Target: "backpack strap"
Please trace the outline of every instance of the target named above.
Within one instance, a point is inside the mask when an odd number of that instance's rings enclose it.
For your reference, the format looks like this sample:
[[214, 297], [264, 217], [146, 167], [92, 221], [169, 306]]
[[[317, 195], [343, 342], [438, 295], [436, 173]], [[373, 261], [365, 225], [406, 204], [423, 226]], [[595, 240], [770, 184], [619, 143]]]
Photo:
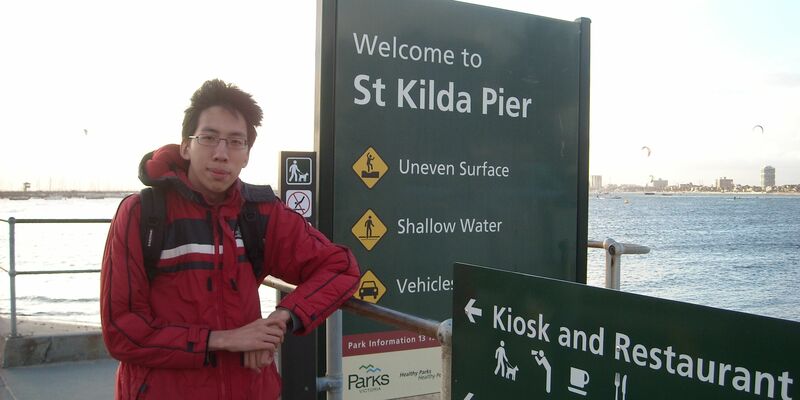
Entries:
[[245, 200], [245, 203], [240, 212], [238, 219], [238, 224], [241, 231], [244, 244], [247, 256], [252, 266], [254, 275], [258, 278], [263, 271], [265, 250], [264, 248], [266, 229], [268, 222], [268, 217], [259, 213], [259, 203], [275, 201], [277, 198], [270, 186], [262, 186], [243, 183], [241, 192]]
[[166, 199], [162, 188], [156, 187], [148, 187], [141, 190], [140, 194], [141, 202], [140, 229], [140, 235], [145, 269], [148, 277], [151, 280], [157, 275], [157, 265], [160, 259], [161, 253], [163, 246], [166, 215]]
[[[252, 185], [243, 183], [242, 192], [245, 202], [238, 217], [238, 223], [247, 256], [252, 266], [254, 275], [258, 277], [263, 272], [264, 258], [264, 240], [268, 221], [268, 217], [259, 213], [258, 209], [259, 203], [278, 200], [270, 186], [264, 186]], [[148, 278], [152, 280], [158, 273], [157, 265], [161, 257], [161, 252], [163, 248], [166, 216], [166, 198], [164, 189], [156, 186], [143, 188], [140, 193], [141, 201], [140, 234], [144, 263]]]
[[258, 212], [258, 203], [247, 201], [241, 211], [238, 218], [239, 227], [241, 231], [246, 253], [249, 260], [252, 266], [254, 275], [257, 277], [263, 272], [264, 256], [264, 236], [267, 224], [258, 222], [263, 221]]

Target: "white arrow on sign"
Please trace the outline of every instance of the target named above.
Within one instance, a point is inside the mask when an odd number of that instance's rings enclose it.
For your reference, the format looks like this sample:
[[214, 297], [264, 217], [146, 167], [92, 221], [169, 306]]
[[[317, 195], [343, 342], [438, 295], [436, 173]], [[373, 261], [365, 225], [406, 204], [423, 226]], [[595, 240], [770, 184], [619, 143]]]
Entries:
[[465, 396], [464, 400], [470, 400], [472, 399], [474, 395], [472, 393], [468, 393], [466, 397]]
[[474, 305], [476, 301], [475, 299], [470, 299], [465, 308], [465, 312], [468, 318], [471, 323], [476, 323], [475, 319], [472, 317], [477, 316], [482, 316], [482, 309], [481, 309], [474, 307]]

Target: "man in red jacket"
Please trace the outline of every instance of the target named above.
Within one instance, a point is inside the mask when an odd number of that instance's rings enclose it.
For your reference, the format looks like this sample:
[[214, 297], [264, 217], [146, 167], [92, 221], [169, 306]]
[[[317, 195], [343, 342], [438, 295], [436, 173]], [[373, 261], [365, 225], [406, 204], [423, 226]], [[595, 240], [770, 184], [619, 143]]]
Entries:
[[[116, 399], [276, 399], [280, 394], [280, 381], [273, 359], [286, 331], [301, 334], [311, 331], [353, 294], [359, 278], [358, 266], [348, 249], [334, 244], [273, 195], [271, 188], [246, 185], [239, 180], [240, 170], [246, 166], [263, 112], [248, 93], [219, 80], [210, 80], [194, 93], [184, 119], [181, 145], [167, 145], [145, 156], [141, 163], [139, 175], [144, 184], [165, 190], [166, 214], [163, 249], [154, 274], [148, 276], [143, 259], [140, 231], [141, 196], [130, 196], [122, 202], [111, 225], [105, 249], [101, 277], [101, 317], [104, 340], [111, 355], [120, 361], [116, 389]], [[258, 218], [265, 225], [263, 262], [252, 266], [245, 250], [237, 220], [245, 201], [257, 202]], [[257, 287], [268, 274], [299, 285], [266, 318], [262, 318]]]

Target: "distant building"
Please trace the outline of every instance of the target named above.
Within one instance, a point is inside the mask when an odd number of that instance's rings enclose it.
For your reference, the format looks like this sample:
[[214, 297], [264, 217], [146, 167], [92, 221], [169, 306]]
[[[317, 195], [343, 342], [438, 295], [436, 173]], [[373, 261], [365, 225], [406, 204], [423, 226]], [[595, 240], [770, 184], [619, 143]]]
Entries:
[[602, 190], [602, 176], [600, 175], [591, 175], [590, 190]]
[[723, 191], [732, 191], [734, 188], [733, 179], [730, 179], [726, 177], [722, 177], [724, 178], [718, 178], [715, 185], [716, 189]]
[[775, 168], [771, 166], [765, 166], [761, 171], [761, 185], [765, 190], [769, 187], [775, 187]]
[[667, 188], [668, 184], [668, 180], [664, 180], [659, 178], [659, 179], [654, 180], [652, 181], [654, 189], [657, 190], [664, 190]]

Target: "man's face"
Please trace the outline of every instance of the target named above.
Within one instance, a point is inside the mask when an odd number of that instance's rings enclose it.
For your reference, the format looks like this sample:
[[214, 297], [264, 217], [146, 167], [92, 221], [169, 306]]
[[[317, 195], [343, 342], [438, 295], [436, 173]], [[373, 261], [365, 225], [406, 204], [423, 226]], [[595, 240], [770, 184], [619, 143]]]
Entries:
[[[227, 141], [223, 140], [214, 146], [203, 146], [195, 139], [185, 139], [181, 145], [181, 156], [190, 162], [188, 177], [194, 189], [203, 194], [210, 203], [218, 203], [224, 200], [226, 191], [237, 179], [242, 168], [246, 167], [249, 157], [249, 147], [244, 149], [230, 149]], [[247, 140], [247, 126], [243, 117], [237, 112], [233, 113], [220, 106], [213, 106], [203, 111], [199, 115], [197, 128], [193, 136], [212, 136], [223, 139], [236, 138]]]

